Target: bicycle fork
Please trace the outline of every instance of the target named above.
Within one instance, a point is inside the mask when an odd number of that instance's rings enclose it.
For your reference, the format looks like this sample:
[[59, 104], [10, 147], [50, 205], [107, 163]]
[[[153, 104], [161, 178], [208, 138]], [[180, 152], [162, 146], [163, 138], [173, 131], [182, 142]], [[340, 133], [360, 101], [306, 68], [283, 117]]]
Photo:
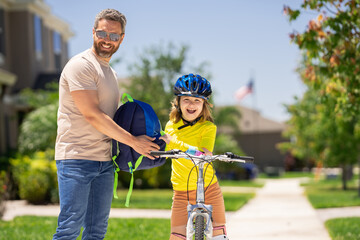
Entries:
[[191, 206], [190, 202], [187, 207], [188, 215], [188, 220], [186, 230], [186, 236], [187, 240], [192, 240], [193, 235], [195, 234], [194, 225], [194, 220], [195, 220], [197, 216], [203, 216], [203, 219], [204, 217], [206, 223], [204, 231], [204, 235], [205, 235], [207, 240], [212, 238], [213, 229], [212, 224], [212, 213], [213, 207], [210, 205], [206, 205], [205, 202], [204, 181], [203, 174], [203, 170], [204, 164], [202, 161], [199, 165], [199, 169], [197, 185], [196, 204]]

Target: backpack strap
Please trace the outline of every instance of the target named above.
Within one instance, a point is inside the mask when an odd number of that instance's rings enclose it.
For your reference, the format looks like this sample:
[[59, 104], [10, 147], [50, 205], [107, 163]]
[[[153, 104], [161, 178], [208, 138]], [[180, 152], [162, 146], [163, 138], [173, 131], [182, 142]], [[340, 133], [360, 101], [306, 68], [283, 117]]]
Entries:
[[142, 155], [137, 159], [134, 169], [132, 164], [129, 160], [128, 164], [130, 171], [131, 175], [131, 179], [128, 193], [126, 199], [125, 206], [129, 208], [130, 198], [132, 194], [134, 179], [134, 175], [133, 173], [141, 163], [144, 156], [145, 155]]
[[117, 191], [118, 179], [118, 171], [120, 171], [120, 169], [118, 165], [115, 160], [117, 158], [116, 154], [112, 159], [114, 164], [114, 181], [113, 194], [115, 199], [118, 199]]
[[[128, 162], [129, 169], [131, 174], [131, 179], [128, 193], [126, 199], [125, 206], [129, 208], [130, 198], [132, 194], [134, 179], [134, 172], [141, 163], [144, 156], [145, 155], [141, 155], [137, 160], [135, 164], [135, 165], [134, 169], [133, 166], [131, 162]], [[115, 166], [114, 169], [114, 181], [113, 194], [115, 199], [118, 199], [117, 191], [118, 179], [118, 171], [120, 171], [120, 169], [118, 165], [115, 160], [117, 157], [118, 156], [114, 156], [112, 159]]]
[[131, 94], [125, 93], [123, 93], [122, 98], [122, 102], [123, 104], [127, 102], [125, 99], [126, 98], [127, 98], [129, 102], [134, 102], [133, 98], [129, 95]]

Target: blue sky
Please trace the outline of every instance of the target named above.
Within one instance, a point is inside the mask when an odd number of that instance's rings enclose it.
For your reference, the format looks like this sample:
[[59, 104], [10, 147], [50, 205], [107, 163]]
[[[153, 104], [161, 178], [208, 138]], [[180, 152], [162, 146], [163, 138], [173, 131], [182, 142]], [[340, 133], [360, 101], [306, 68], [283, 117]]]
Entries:
[[[114, 8], [125, 14], [128, 21], [124, 42], [113, 58], [121, 58], [122, 62], [115, 67], [119, 77], [126, 77], [128, 73], [127, 66], [136, 62], [139, 54], [147, 48], [155, 45], [172, 43], [178, 46], [185, 44], [190, 47], [188, 54], [188, 65], [198, 65], [202, 62], [209, 62], [207, 70], [212, 76], [211, 81], [214, 92], [214, 101], [216, 105], [231, 105], [240, 104], [258, 110], [265, 117], [278, 121], [285, 121], [289, 116], [282, 104], [292, 104], [295, 96], [301, 96], [305, 90], [295, 70], [301, 58], [300, 53], [296, 45], [290, 42], [289, 34], [295, 29], [303, 32], [310, 18], [315, 18], [316, 15], [309, 14], [304, 18], [290, 24], [282, 11], [284, 5], [300, 6], [302, 0], [255, 0], [184, 0], [180, 1], [158, 0], [129, 0], [125, 1], [113, 0], [94, 1], [84, 0], [45, 0], [54, 14], [70, 24], [71, 28], [75, 35], [69, 42], [69, 55], [72, 56], [92, 46], [92, 31], [95, 15], [101, 10], [107, 8]], [[246, 97], [239, 103], [233, 97], [235, 91], [242, 86], [247, 84], [251, 75], [255, 79], [254, 93]]]

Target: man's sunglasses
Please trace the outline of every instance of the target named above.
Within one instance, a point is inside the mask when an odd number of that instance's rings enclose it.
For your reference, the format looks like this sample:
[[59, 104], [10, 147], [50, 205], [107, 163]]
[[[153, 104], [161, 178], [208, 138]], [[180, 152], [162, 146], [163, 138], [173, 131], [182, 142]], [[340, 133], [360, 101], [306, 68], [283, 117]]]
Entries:
[[109, 37], [109, 39], [114, 42], [118, 42], [120, 39], [120, 38], [124, 33], [119, 34], [121, 35], [114, 33], [110, 33], [100, 30], [96, 31], [94, 32], [96, 32], [96, 36], [101, 39], [105, 39], [108, 35]]

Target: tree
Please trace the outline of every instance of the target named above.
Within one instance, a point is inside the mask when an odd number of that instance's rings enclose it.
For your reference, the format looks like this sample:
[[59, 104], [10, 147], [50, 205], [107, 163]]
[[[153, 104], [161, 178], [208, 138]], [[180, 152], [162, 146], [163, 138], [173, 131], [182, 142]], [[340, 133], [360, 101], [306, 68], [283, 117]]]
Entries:
[[[336, 164], [343, 167], [343, 187], [346, 188], [346, 165], [355, 163], [358, 159], [359, 139], [360, 91], [360, 54], [360, 33], [359, 29], [360, 25], [360, 2], [357, 0], [305, 0], [299, 9], [295, 9], [285, 6], [284, 11], [292, 22], [307, 11], [311, 11], [317, 13], [317, 18], [310, 21], [306, 31], [302, 33], [297, 32], [293, 32], [290, 36], [293, 41], [304, 53], [304, 67], [302, 71], [304, 83], [308, 86], [310, 91], [315, 91], [321, 101], [322, 111], [317, 113], [319, 118], [329, 124], [327, 131], [325, 145], [322, 149], [324, 156], [325, 163], [329, 165]], [[359, 187], [359, 197], [360, 195], [360, 185]]]
[[241, 117], [241, 113], [239, 109], [237, 107], [233, 106], [227, 106], [223, 107], [218, 107], [214, 112], [215, 124], [221, 127], [225, 127], [230, 128], [232, 132], [236, 134], [237, 133], [239, 132], [239, 120]]
[[239, 155], [243, 155], [244, 153], [240, 146], [238, 144], [235, 139], [240, 133], [239, 124], [239, 120], [241, 117], [241, 112], [237, 107], [233, 106], [225, 106], [223, 107], [216, 107], [213, 112], [215, 121], [218, 131], [214, 149], [214, 154], [221, 154], [225, 152], [232, 152]]
[[[222, 154], [226, 152], [232, 152], [238, 155], [246, 155], [243, 151], [236, 140], [236, 136], [240, 134], [239, 124], [239, 120], [241, 117], [241, 113], [238, 107], [232, 106], [225, 106], [223, 107], [216, 107], [214, 110], [214, 115], [215, 123], [218, 129], [214, 149], [214, 154]], [[222, 178], [245, 179], [250, 179], [245, 168], [244, 170], [243, 164], [239, 164], [235, 163], [230, 164], [225, 162], [216, 161], [214, 164], [218, 177]]]

